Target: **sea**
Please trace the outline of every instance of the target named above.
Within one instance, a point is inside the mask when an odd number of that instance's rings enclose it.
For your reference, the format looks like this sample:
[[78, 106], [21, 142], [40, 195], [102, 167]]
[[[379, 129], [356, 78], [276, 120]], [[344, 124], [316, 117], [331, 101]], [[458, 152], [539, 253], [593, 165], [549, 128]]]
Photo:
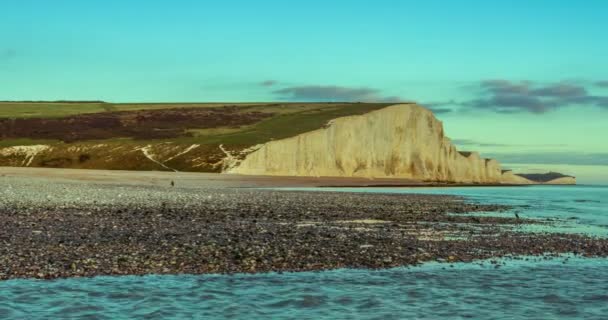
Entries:
[[[345, 269], [317, 272], [216, 275], [163, 275], [79, 278], [56, 280], [13, 280], [0, 282], [0, 319], [608, 319], [608, 259], [578, 257], [565, 255], [557, 258], [539, 257], [521, 257], [499, 261], [500, 267], [486, 261], [450, 264], [434, 262], [415, 267], [380, 270]], [[514, 209], [498, 215], [513, 215], [517, 212], [520, 217], [550, 219], [555, 223], [550, 227], [523, 227], [521, 232], [564, 232], [585, 234], [595, 237], [608, 237], [608, 186], [571, 186], [412, 188], [328, 188], [296, 189], [301, 191], [449, 194], [463, 196], [468, 201], [514, 205]]]

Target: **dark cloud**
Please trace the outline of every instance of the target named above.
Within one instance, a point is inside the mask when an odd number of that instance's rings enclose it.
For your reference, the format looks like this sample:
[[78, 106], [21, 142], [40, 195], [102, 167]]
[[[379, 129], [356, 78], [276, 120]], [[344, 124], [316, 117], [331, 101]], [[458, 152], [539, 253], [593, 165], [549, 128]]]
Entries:
[[269, 87], [273, 86], [278, 84], [278, 81], [274, 80], [266, 80], [262, 82], [261, 81], [260, 86]]
[[482, 97], [461, 104], [465, 106], [481, 109], [487, 109], [502, 113], [528, 112], [537, 113], [544, 113], [559, 108], [574, 105], [587, 105], [603, 107], [608, 107], [608, 97], [590, 95], [585, 87], [575, 84], [563, 82], [544, 84], [539, 84], [529, 81], [512, 82], [498, 79], [500, 80], [489, 80], [480, 82], [481, 93]]
[[539, 98], [525, 95], [501, 95], [494, 95], [488, 98], [474, 100], [468, 103], [468, 105], [477, 108], [489, 108], [502, 113], [507, 113], [516, 112], [520, 109], [526, 110], [535, 113], [543, 113], [554, 106], [540, 100]]
[[601, 96], [589, 95], [587, 96], [586, 96], [570, 99], [573, 103], [582, 104], [589, 104], [594, 105], [605, 108], [608, 108], [608, 96]]
[[488, 157], [496, 159], [503, 163], [535, 164], [548, 164], [571, 165], [608, 165], [608, 153], [587, 153], [565, 152], [534, 152], [532, 153], [491, 153], [487, 154]]
[[397, 96], [383, 96], [380, 90], [364, 87], [355, 88], [339, 86], [331, 86], [312, 85], [308, 86], [301, 86], [289, 87], [273, 91], [273, 93], [277, 95], [283, 100], [298, 101], [348, 102], [401, 102], [404, 100]]
[[451, 108], [433, 107], [426, 107], [429, 109], [435, 114], [444, 114], [453, 112], [455, 110], [449, 109]]
[[485, 89], [501, 94], [509, 95], [510, 94], [524, 94], [529, 91], [529, 87], [532, 82], [526, 81], [522, 81], [519, 83], [513, 83], [507, 80], [486, 80], [481, 82], [480, 86]]
[[584, 87], [570, 84], [560, 83], [561, 84], [556, 84], [542, 87], [532, 90], [531, 93], [536, 96], [543, 97], [555, 97], [559, 98], [578, 97], [583, 97], [588, 95], [587, 91]]

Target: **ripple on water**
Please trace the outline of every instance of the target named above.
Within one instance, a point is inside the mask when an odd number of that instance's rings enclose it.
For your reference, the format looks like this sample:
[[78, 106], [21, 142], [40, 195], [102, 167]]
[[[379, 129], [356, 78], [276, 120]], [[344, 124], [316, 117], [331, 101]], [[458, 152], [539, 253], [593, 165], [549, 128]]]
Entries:
[[496, 269], [490, 264], [455, 264], [453, 269], [436, 262], [419, 267], [372, 271], [361, 270], [222, 276], [224, 275], [178, 276], [106, 277], [55, 280], [51, 281], [29, 280], [13, 280], [0, 283], [0, 319], [86, 318], [97, 319], [128, 319], [231, 318], [242, 319], [280, 317], [307, 319], [331, 319], [348, 316], [366, 319], [438, 318], [438, 317], [483, 319], [488, 318], [506, 319], [514, 317], [603, 319], [608, 309], [608, 282], [598, 279], [608, 279], [608, 259], [569, 258], [564, 265], [564, 259], [546, 260], [542, 259], [510, 260], [501, 269]]

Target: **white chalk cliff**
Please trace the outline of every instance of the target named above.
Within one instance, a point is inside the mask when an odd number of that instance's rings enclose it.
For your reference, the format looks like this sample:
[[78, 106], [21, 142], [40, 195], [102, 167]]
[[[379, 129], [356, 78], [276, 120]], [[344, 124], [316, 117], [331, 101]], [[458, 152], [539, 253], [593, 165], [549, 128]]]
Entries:
[[333, 120], [324, 128], [298, 135], [290, 138], [268, 142], [255, 151], [247, 155], [243, 161], [227, 171], [229, 173], [256, 175], [295, 176], [361, 177], [376, 178], [399, 178], [429, 181], [467, 183], [502, 183], [502, 173], [499, 163], [495, 160], [481, 158], [477, 152], [459, 152], [445, 135], [442, 122], [436, 119], [431, 110], [412, 104], [401, 104], [391, 106], [362, 115], [338, 118]]

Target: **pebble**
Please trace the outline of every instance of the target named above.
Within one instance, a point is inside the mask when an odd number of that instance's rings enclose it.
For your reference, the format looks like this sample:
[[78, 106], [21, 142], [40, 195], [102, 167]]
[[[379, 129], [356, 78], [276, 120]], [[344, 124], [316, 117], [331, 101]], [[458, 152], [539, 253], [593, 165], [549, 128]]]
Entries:
[[[281, 191], [244, 189], [147, 187], [85, 184], [1, 177], [4, 187], [0, 192], [0, 279], [23, 278], [49, 279], [82, 276], [113, 275], [235, 273], [300, 271], [342, 268], [380, 268], [415, 265], [428, 261], [453, 262], [513, 256], [539, 256], [575, 252], [585, 256], [608, 257], [608, 240], [575, 235], [513, 232], [512, 227], [520, 223], [549, 223], [545, 221], [490, 216], [483, 213], [511, 209], [501, 205], [472, 204], [458, 197], [439, 195], [410, 195]], [[477, 217], [457, 214], [479, 212]], [[363, 223], [363, 221], [386, 221], [390, 223]]]

